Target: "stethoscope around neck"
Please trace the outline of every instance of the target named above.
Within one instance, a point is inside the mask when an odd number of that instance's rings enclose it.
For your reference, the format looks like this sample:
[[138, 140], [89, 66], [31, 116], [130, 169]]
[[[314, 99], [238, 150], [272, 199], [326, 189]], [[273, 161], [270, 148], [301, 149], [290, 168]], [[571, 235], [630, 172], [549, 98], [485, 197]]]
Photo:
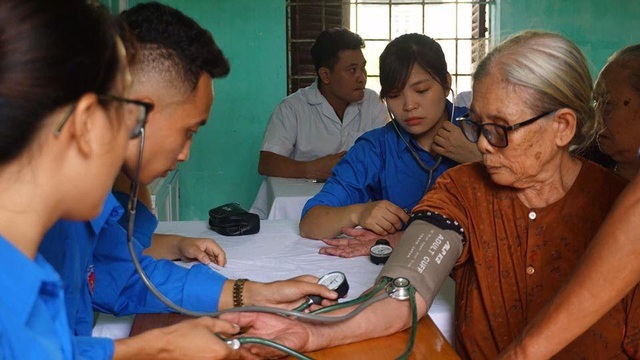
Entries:
[[[409, 142], [403, 135], [398, 126], [397, 121], [387, 105], [387, 110], [390, 117], [390, 121], [396, 132], [400, 138], [404, 143], [412, 156], [420, 168], [424, 169], [428, 174], [428, 180], [424, 192], [425, 193], [429, 190], [432, 184], [434, 171], [440, 166], [443, 156], [437, 153], [434, 157], [434, 164], [430, 166], [426, 165], [422, 160]], [[453, 95], [451, 113], [449, 121], [453, 122], [454, 115], [455, 109], [455, 94], [452, 89], [451, 91]]]

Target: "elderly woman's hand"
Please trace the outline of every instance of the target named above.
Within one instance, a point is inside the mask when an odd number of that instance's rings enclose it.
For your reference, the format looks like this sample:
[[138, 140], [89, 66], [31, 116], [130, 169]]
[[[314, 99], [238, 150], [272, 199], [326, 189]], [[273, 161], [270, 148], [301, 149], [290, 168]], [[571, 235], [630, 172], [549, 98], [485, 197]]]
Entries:
[[350, 236], [350, 238], [321, 239], [323, 242], [329, 246], [320, 248], [319, 253], [324, 255], [337, 256], [347, 258], [361, 256], [368, 256], [370, 248], [374, 245], [377, 240], [382, 239], [388, 240], [391, 246], [395, 248], [402, 237], [404, 231], [395, 233], [395, 234], [382, 237], [369, 230], [358, 228], [343, 228], [342, 230], [344, 234]]
[[448, 121], [445, 121], [438, 130], [435, 136], [431, 149], [435, 152], [459, 163], [465, 163], [479, 161], [482, 159], [481, 155], [475, 144], [467, 140], [459, 127]]
[[319, 251], [320, 254], [343, 257], [347, 258], [361, 256], [365, 256], [369, 255], [369, 250], [375, 243], [381, 237], [374, 232], [364, 229], [343, 228], [343, 233], [352, 237], [348, 238], [322, 239], [325, 244], [330, 245], [327, 247], [322, 247]]

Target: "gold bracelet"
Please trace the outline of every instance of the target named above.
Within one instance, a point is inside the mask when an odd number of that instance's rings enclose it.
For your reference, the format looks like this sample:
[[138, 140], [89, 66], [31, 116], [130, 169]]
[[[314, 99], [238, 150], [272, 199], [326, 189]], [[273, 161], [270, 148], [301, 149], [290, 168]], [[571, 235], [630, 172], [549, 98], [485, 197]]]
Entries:
[[233, 292], [233, 303], [234, 307], [243, 307], [244, 305], [243, 294], [244, 285], [247, 280], [248, 279], [238, 279], [234, 281]]

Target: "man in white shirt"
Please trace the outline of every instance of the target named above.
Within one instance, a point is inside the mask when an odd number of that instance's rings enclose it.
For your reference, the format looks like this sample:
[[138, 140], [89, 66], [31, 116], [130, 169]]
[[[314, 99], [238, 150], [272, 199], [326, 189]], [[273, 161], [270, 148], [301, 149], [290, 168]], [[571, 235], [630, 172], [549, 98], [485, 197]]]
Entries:
[[333, 167], [353, 144], [357, 138], [365, 132], [384, 125], [388, 117], [385, 106], [374, 91], [365, 88], [366, 82], [366, 61], [362, 52], [364, 43], [360, 36], [344, 28], [333, 28], [321, 32], [311, 48], [311, 54], [318, 77], [312, 85], [301, 89], [286, 98], [276, 107], [271, 116], [266, 130], [260, 154], [258, 173], [269, 176], [296, 178], [327, 179], [330, 175]]

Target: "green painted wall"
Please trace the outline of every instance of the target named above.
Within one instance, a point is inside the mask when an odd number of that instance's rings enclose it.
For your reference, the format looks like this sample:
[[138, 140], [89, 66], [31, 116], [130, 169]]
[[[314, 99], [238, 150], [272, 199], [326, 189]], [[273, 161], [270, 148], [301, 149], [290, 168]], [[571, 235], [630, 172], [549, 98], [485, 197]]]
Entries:
[[[166, 4], [180, 9], [213, 33], [214, 37], [231, 61], [232, 69], [229, 77], [215, 81], [216, 98], [209, 122], [198, 134], [194, 143], [190, 160], [180, 166], [181, 220], [205, 219], [209, 208], [234, 200], [249, 209], [262, 178], [257, 174], [257, 163], [263, 132], [272, 109], [286, 95], [286, 55], [285, 0], [161, 0]], [[524, 29], [542, 29], [562, 33], [577, 43], [591, 61], [593, 74], [597, 74], [609, 55], [624, 45], [640, 42], [640, 3], [636, 0], [497, 0], [492, 9], [493, 17], [492, 29], [496, 42]], [[144, 1], [129, 0], [130, 7]]]
[[640, 1], [636, 0], [497, 0], [494, 15], [494, 34], [497, 40], [503, 39], [512, 34], [527, 29], [535, 29], [553, 31], [563, 34], [576, 43], [583, 51], [591, 63], [592, 74], [596, 76], [610, 55], [615, 51], [627, 45], [640, 43]]
[[119, 9], [119, 1], [117, 0], [99, 0], [100, 3], [105, 6], [113, 13], [117, 13]]
[[[214, 80], [215, 100], [208, 124], [199, 131], [194, 141], [189, 161], [179, 165], [180, 197], [180, 220], [207, 219], [208, 209], [234, 200], [248, 209], [252, 204], [262, 179], [257, 172], [258, 157], [264, 131], [269, 115], [275, 106], [286, 94], [286, 55], [285, 0], [162, 0], [163, 3], [181, 10], [211, 32], [231, 62], [231, 72], [227, 78]], [[130, 7], [140, 2], [129, 0]]]

